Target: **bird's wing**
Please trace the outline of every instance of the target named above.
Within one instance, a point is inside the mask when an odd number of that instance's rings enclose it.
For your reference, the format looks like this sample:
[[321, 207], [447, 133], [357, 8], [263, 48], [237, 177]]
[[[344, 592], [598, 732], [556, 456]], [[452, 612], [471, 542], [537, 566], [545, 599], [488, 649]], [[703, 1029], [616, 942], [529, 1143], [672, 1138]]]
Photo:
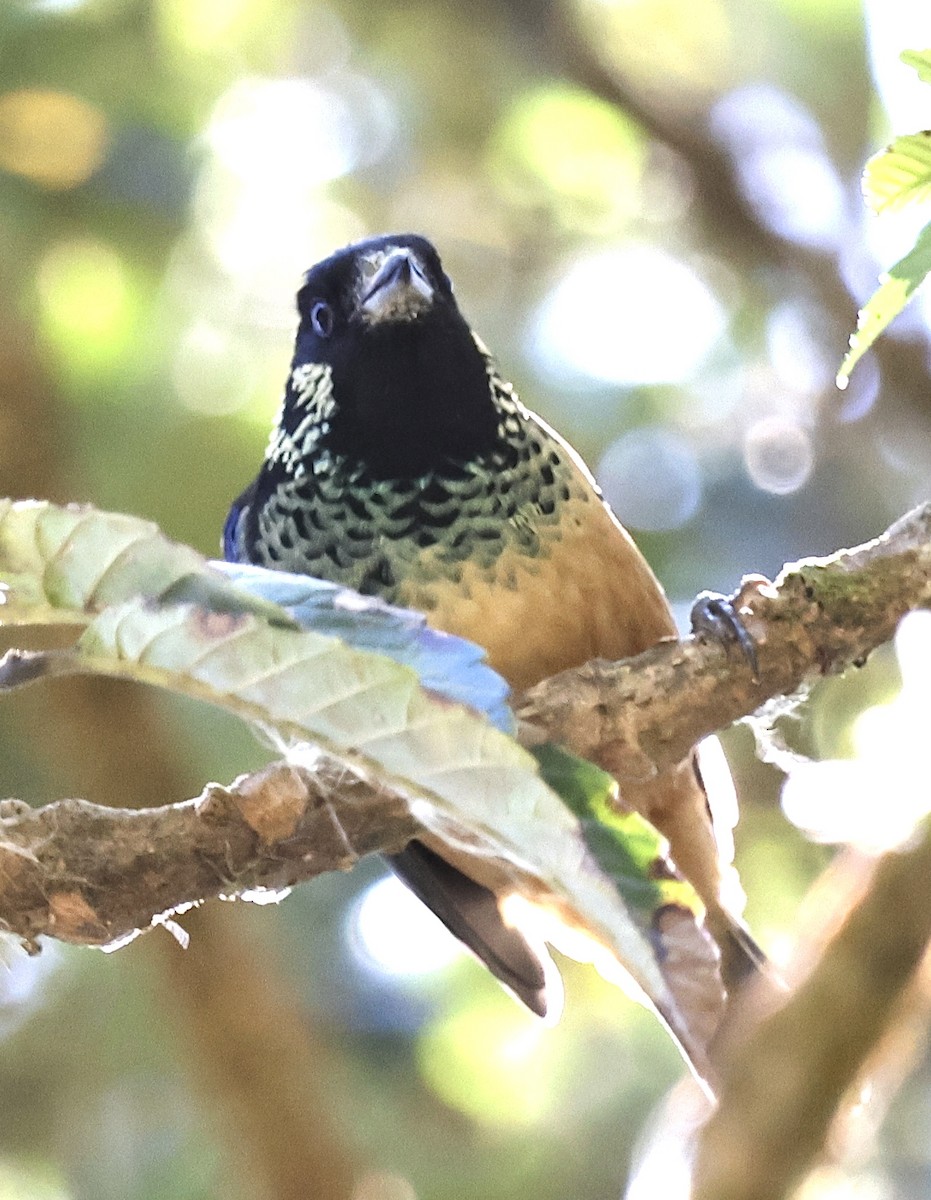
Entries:
[[240, 494], [232, 504], [224, 525], [222, 537], [222, 550], [224, 559], [230, 562], [238, 562], [242, 557], [240, 542], [240, 525], [257, 490], [258, 481], [257, 479]]

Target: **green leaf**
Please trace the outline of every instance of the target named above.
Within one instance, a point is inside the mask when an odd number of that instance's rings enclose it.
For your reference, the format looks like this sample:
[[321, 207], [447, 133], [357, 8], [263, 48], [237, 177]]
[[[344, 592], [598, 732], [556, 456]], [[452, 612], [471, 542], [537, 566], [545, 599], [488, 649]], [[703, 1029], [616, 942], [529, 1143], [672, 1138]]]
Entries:
[[918, 51], [906, 50], [901, 53], [900, 58], [902, 62], [916, 70], [921, 80], [927, 83], [931, 83], [931, 50]]
[[931, 197], [931, 130], [897, 137], [887, 148], [870, 158], [866, 164], [862, 179], [862, 189], [867, 205], [877, 213], [901, 210], [911, 204], [919, 203]]
[[688, 989], [687, 1010], [694, 1026], [704, 1023], [711, 1037], [719, 1021], [723, 999], [717, 953], [700, 923], [705, 909], [693, 886], [679, 875], [668, 858], [668, 843], [640, 814], [620, 807], [616, 781], [598, 767], [550, 743], [533, 749], [543, 777], [579, 819], [583, 839], [601, 870], [612, 880], [635, 921], [651, 942], [660, 948], [660, 966], [669, 988], [681, 999]]
[[681, 904], [697, 916], [703, 912], [703, 905], [693, 887], [675, 874], [667, 859], [667, 844], [658, 831], [636, 812], [620, 810], [617, 803], [617, 786], [614, 778], [594, 765], [550, 743], [533, 749], [542, 776], [580, 820], [584, 839], [601, 867], [612, 879], [644, 927], [650, 928], [655, 912], [665, 904]]
[[[640, 903], [631, 911], [608, 876], [593, 859], [577, 818], [541, 777], [535, 758], [478, 712], [423, 688], [411, 667], [331, 634], [300, 627], [276, 605], [243, 594], [189, 549], [169, 542], [148, 522], [92, 510], [2, 501], [0, 505], [0, 625], [65, 620], [85, 627], [69, 660], [73, 669], [149, 683], [216, 704], [264, 728], [294, 761], [312, 760], [321, 747], [343, 760], [351, 770], [382, 780], [407, 799], [416, 818], [439, 842], [496, 859], [516, 889], [554, 904], [610, 951], [652, 1002], [694, 1066], [702, 1072], [710, 1031], [692, 1011], [688, 979], [671, 985], [661, 965], [668, 946], [646, 933]], [[626, 860], [634, 878], [645, 853], [632, 844]], [[651, 881], [643, 880], [648, 909], [654, 902]]]
[[931, 222], [922, 229], [912, 250], [879, 278], [881, 284], [858, 314], [857, 329], [850, 337], [850, 345], [836, 378], [837, 386], [842, 389], [846, 386], [853, 368], [893, 319], [900, 312], [931, 270]]

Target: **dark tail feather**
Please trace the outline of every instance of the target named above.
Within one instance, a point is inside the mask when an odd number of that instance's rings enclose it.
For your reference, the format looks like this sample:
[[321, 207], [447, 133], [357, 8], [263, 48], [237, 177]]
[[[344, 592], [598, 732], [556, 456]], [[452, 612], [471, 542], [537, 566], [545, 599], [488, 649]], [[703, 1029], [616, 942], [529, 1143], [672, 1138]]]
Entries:
[[494, 893], [465, 875], [421, 843], [413, 841], [400, 853], [386, 858], [393, 870], [418, 898], [429, 907], [448, 929], [474, 953], [502, 983], [512, 991], [532, 1011], [541, 1017], [546, 1015], [547, 1005], [545, 970], [540, 956], [516, 929], [509, 928], [502, 920]]
[[773, 969], [765, 953], [744, 925], [728, 914], [723, 914], [710, 920], [711, 930], [720, 949], [722, 977], [728, 992], [735, 992], [746, 980], [759, 973], [771, 973]]

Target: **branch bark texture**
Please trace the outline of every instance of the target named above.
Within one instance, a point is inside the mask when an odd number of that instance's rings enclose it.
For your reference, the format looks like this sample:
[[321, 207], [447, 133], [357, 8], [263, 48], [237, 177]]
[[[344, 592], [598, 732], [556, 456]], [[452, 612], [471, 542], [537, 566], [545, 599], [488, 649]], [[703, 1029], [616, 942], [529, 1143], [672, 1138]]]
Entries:
[[769, 698], [793, 693], [808, 682], [864, 661], [873, 650], [891, 638], [901, 617], [911, 610], [931, 605], [931, 507], [930, 503], [908, 514], [875, 540], [827, 558], [809, 559], [785, 567], [773, 584], [759, 577], [747, 577], [732, 604], [757, 646], [757, 675], [737, 647], [699, 636], [659, 645], [632, 659], [616, 663], [596, 661], [545, 680], [516, 700], [524, 741], [555, 740], [604, 767], [619, 779], [643, 779], [682, 760], [698, 740], [757, 710]]
[[[211, 784], [198, 799], [158, 808], [114, 809], [67, 799], [35, 811], [8, 801], [0, 825], [0, 922], [32, 945], [40, 934], [93, 945], [107, 945], [199, 900], [262, 888], [278, 890], [329, 870], [346, 869], [365, 853], [397, 850], [419, 832], [404, 797], [350, 772], [343, 763], [321, 754], [314, 771], [278, 764], [225, 788]], [[909, 514], [874, 541], [825, 559], [806, 560], [786, 568], [773, 585], [757, 577], [746, 580], [734, 603], [758, 650], [758, 676], [736, 649], [698, 638], [664, 644], [623, 663], [594, 662], [543, 682], [517, 700], [522, 736], [527, 743], [554, 739], [602, 765], [620, 779], [645, 777], [682, 759], [698, 739], [757, 709], [768, 698], [796, 690], [804, 682], [866, 658], [870, 651], [890, 638], [903, 613], [931, 603], [931, 508], [931, 504]]]
[[40, 934], [87, 945], [107, 946], [204, 899], [239, 894], [260, 888], [279, 890], [326, 871], [349, 869], [359, 857], [374, 851], [400, 849], [418, 830], [403, 798], [348, 773], [344, 765], [322, 756], [314, 772], [278, 763], [225, 787], [211, 783], [197, 799], [156, 808], [116, 809], [68, 798], [36, 810], [8, 800], [0, 808], [0, 918], [3, 927], [33, 945]]

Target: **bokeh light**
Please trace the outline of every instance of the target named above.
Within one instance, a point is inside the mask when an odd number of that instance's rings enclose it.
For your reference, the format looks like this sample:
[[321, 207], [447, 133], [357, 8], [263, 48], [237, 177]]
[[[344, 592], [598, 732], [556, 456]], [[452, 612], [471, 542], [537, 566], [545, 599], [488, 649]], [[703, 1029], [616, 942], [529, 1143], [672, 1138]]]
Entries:
[[627, 385], [682, 381], [691, 376], [725, 330], [725, 313], [709, 288], [685, 263], [653, 245], [631, 243], [574, 261], [541, 304], [531, 328], [529, 352], [541, 374], [578, 382], [590, 381]]
[[669, 1094], [648, 1123], [636, 1152], [628, 1185], [622, 1200], [687, 1200], [691, 1193], [693, 1147], [697, 1131], [708, 1118], [708, 1102], [696, 1086], [680, 1086]]
[[417, 976], [439, 971], [464, 955], [465, 951], [430, 910], [423, 904], [395, 877], [389, 875], [371, 885], [357, 902], [350, 919], [352, 941], [370, 965], [389, 976]]
[[836, 419], [842, 423], [852, 423], [863, 419], [875, 406], [880, 396], [881, 386], [881, 374], [875, 354], [868, 352], [859, 362], [844, 391], [840, 406], [836, 411]]
[[86, 238], [59, 241], [50, 247], [39, 264], [36, 285], [44, 325], [50, 338], [59, 348], [70, 366], [77, 370], [97, 370], [117, 360], [130, 341], [138, 310], [126, 264], [114, 245]]
[[351, 1200], [417, 1200], [417, 1194], [412, 1184], [405, 1177], [392, 1173], [379, 1171], [368, 1173], [361, 1178], [353, 1189]]
[[840, 179], [826, 151], [823, 135], [816, 120], [797, 99], [773, 85], [755, 83], [732, 91], [715, 105], [712, 116], [712, 129], [730, 150], [748, 199], [768, 226], [781, 236], [813, 246], [836, 250], [846, 223], [847, 202]]
[[0, 1161], [0, 1200], [75, 1200], [76, 1194], [68, 1185], [66, 1180], [54, 1169], [45, 1164], [6, 1162]]
[[551, 207], [558, 222], [568, 228], [590, 233], [614, 233], [639, 206], [639, 186], [645, 162], [645, 143], [641, 132], [613, 106], [578, 88], [553, 84], [524, 93], [510, 108], [497, 129], [489, 150], [489, 168], [492, 178], [511, 202], [532, 208]]
[[694, 450], [685, 438], [662, 427], [632, 429], [608, 447], [599, 463], [596, 474], [606, 498], [623, 523], [635, 529], [654, 531], [678, 528], [694, 516], [701, 502], [701, 474]]
[[49, 188], [72, 188], [85, 181], [98, 170], [104, 161], [109, 139], [107, 119], [98, 107], [70, 93], [38, 88], [27, 88], [0, 95], [0, 169], [20, 175]]
[[[0, 930], [0, 1038], [9, 1036], [11, 1032], [30, 1017], [37, 1006], [42, 1003], [49, 978], [62, 965], [61, 950], [54, 942], [44, 945], [42, 954], [28, 954], [17, 938]], [[0, 1200], [3, 1194], [0, 1189]]]
[[67, 12], [94, 5], [95, 0], [20, 0], [21, 5], [27, 12], [50, 13]]
[[899, 56], [904, 48], [925, 47], [929, 41], [928, 14], [924, 5], [917, 5], [911, 0], [861, 0], [862, 10], [869, 32], [867, 47], [873, 78], [889, 127], [899, 133], [928, 127], [928, 104], [927, 87], [912, 68], [902, 63]]
[[222, 47], [234, 47], [255, 32], [257, 27], [274, 13], [277, 7], [268, 0], [157, 0], [156, 13], [164, 35], [188, 53], [215, 53]]
[[604, 60], [624, 78], [630, 78], [649, 91], [661, 92], [668, 103], [676, 106], [695, 101], [695, 95], [724, 86], [732, 77], [733, 33], [728, 6], [720, 0], [580, 0], [579, 9]]
[[803, 396], [812, 396], [830, 386], [836, 373], [836, 360], [839, 347], [823, 345], [818, 339], [819, 327], [813, 306], [785, 303], [773, 308], [766, 321], [766, 337], [770, 360], [780, 379], [786, 386]]
[[422, 1074], [430, 1086], [450, 1107], [481, 1124], [501, 1127], [534, 1125], [550, 1114], [554, 1100], [554, 1045], [544, 1024], [514, 1003], [476, 1003], [434, 1024], [418, 1042], [418, 1059]]
[[756, 421], [746, 432], [744, 440], [744, 457], [748, 475], [760, 489], [778, 495], [785, 495], [796, 491], [804, 485], [810, 475], [814, 462], [814, 451], [810, 432], [791, 419], [778, 416], [769, 416]]
[[219, 161], [240, 181], [267, 180], [270, 173], [277, 184], [287, 182], [301, 191], [344, 175], [356, 164], [356, 129], [350, 108], [339, 92], [307, 79], [266, 80], [246, 79], [238, 81], [219, 101], [207, 127], [205, 140]]
[[900, 844], [912, 834], [916, 823], [931, 811], [931, 794], [926, 786], [923, 762], [931, 703], [931, 611], [918, 611], [903, 618], [895, 637], [895, 648], [903, 683], [899, 692], [891, 701], [868, 708], [855, 717], [851, 731], [853, 758], [800, 763], [786, 778], [782, 794], [782, 807], [788, 818], [813, 838], [830, 843], [849, 843], [872, 853]]
[[902, 1194], [892, 1181], [879, 1171], [858, 1169], [828, 1164], [817, 1168], [798, 1189], [795, 1200], [897, 1200]]
[[358, 215], [326, 194], [326, 185], [384, 153], [393, 135], [392, 116], [381, 92], [365, 78], [340, 72], [321, 83], [306, 79], [241, 79], [218, 100], [203, 137], [208, 153], [195, 190], [194, 218], [214, 257], [234, 288], [272, 307], [293, 296], [302, 272], [319, 258], [365, 232]]
[[172, 382], [179, 398], [189, 410], [210, 415], [236, 412], [250, 402], [265, 379], [261, 357], [257, 347], [249, 340], [236, 337], [230, 329], [201, 319], [192, 324], [179, 341], [172, 369]]
[[288, 297], [290, 308], [303, 271], [336, 247], [354, 239], [364, 228], [359, 218], [348, 209], [321, 196], [310, 197], [300, 191], [276, 186], [236, 188], [218, 168], [203, 171], [195, 200], [195, 216], [203, 229], [207, 244], [234, 288], [273, 305]]

